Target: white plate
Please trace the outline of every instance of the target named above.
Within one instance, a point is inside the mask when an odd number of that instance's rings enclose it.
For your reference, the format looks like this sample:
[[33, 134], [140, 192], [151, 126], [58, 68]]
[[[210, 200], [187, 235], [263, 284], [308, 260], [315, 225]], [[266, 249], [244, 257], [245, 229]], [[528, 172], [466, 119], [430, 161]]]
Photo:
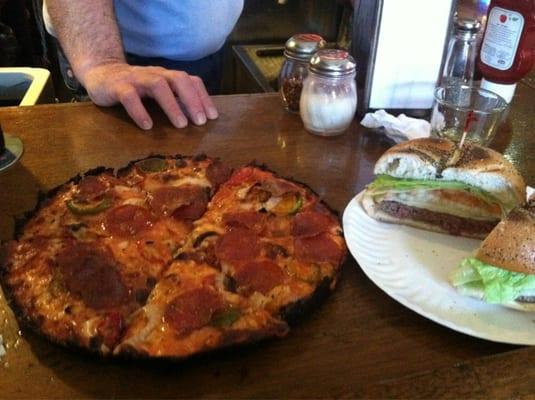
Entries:
[[398, 302], [427, 318], [452, 329], [473, 336], [498, 342], [528, 345], [535, 345], [535, 314], [528, 313], [493, 305], [458, 294], [449, 282], [449, 276], [463, 258], [469, 256], [479, 245], [481, 241], [430, 232], [400, 225], [378, 222], [367, 215], [360, 205], [361, 192], [357, 197], [351, 200], [343, 213], [343, 228], [349, 250], [367, 276], [380, 288]]

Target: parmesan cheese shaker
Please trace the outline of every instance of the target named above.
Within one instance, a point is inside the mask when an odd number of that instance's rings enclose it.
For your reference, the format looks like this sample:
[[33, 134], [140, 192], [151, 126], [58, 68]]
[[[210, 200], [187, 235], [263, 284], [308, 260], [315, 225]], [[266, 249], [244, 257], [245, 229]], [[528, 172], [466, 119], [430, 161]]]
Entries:
[[308, 72], [308, 65], [311, 57], [320, 49], [324, 47], [326, 43], [321, 36], [314, 34], [298, 34], [293, 36], [286, 42], [284, 53], [285, 59], [282, 65], [279, 75], [279, 89], [284, 106], [288, 111], [297, 113], [299, 110], [299, 103], [303, 82]]
[[322, 136], [331, 136], [342, 134], [349, 126], [354, 117], [357, 105], [356, 83], [355, 79], [356, 73], [356, 63], [346, 50], [324, 49], [317, 52], [311, 59], [309, 65], [309, 73], [303, 84], [300, 102], [300, 115], [305, 127], [309, 132]]

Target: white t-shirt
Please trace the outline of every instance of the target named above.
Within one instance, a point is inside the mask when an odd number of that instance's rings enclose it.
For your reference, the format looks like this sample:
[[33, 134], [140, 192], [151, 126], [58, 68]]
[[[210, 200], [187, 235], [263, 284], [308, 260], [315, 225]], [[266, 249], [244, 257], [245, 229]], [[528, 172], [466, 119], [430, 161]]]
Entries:
[[[140, 56], [166, 58], [172, 60], [188, 61], [200, 59], [215, 52], [221, 48], [237, 21], [243, 9], [243, 0], [114, 0], [115, 11], [124, 46], [126, 52]], [[54, 36], [54, 30], [47, 12], [45, 0], [43, 7], [44, 20], [48, 31]]]

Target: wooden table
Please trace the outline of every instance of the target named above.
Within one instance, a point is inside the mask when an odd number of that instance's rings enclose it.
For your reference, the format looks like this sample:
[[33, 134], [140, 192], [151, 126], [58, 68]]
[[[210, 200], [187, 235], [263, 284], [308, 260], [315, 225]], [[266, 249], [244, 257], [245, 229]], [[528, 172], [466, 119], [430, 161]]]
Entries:
[[[268, 398], [355, 397], [464, 398], [527, 397], [535, 392], [535, 350], [477, 339], [448, 329], [426, 319], [397, 303], [375, 286], [349, 257], [336, 290], [317, 311], [302, 320], [285, 338], [200, 357], [176, 364], [170, 363], [103, 360], [58, 347], [30, 332], [17, 335], [18, 327], [4, 300], [0, 298], [0, 331], [8, 344], [7, 355], [0, 360], [0, 398], [119, 398], [164, 397]], [[276, 94], [216, 97], [221, 117], [205, 126], [176, 130], [159, 114], [152, 132], [141, 132], [129, 121], [121, 109], [102, 109], [89, 104], [69, 104], [0, 109], [0, 121], [6, 132], [21, 137], [25, 145], [25, 152], [20, 163], [0, 176], [0, 239], [10, 239], [14, 226], [12, 216], [34, 208], [39, 190], [49, 190], [79, 172], [101, 165], [119, 167], [131, 160], [153, 153], [190, 154], [205, 152], [236, 166], [255, 160], [286, 176], [290, 176], [311, 186], [334, 208], [342, 212], [349, 201], [371, 180], [374, 161], [392, 144], [379, 134], [363, 129], [355, 122], [344, 135], [329, 139], [313, 136], [303, 130], [299, 117], [284, 112]], [[532, 154], [535, 147], [535, 90], [521, 83], [506, 122], [495, 145], [517, 165], [529, 184], [535, 185], [535, 162]]]

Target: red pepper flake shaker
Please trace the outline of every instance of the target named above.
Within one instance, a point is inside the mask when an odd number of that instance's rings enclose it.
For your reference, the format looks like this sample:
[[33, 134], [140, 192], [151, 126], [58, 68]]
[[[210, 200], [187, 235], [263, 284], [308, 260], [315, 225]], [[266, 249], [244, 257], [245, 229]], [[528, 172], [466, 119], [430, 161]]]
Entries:
[[308, 69], [309, 61], [315, 53], [326, 45], [325, 41], [321, 36], [314, 34], [307, 34], [301, 33], [293, 36], [286, 42], [284, 54], [285, 58], [279, 76], [279, 90], [284, 105], [287, 110], [295, 113], [299, 112], [299, 104], [303, 81], [308, 74]]

